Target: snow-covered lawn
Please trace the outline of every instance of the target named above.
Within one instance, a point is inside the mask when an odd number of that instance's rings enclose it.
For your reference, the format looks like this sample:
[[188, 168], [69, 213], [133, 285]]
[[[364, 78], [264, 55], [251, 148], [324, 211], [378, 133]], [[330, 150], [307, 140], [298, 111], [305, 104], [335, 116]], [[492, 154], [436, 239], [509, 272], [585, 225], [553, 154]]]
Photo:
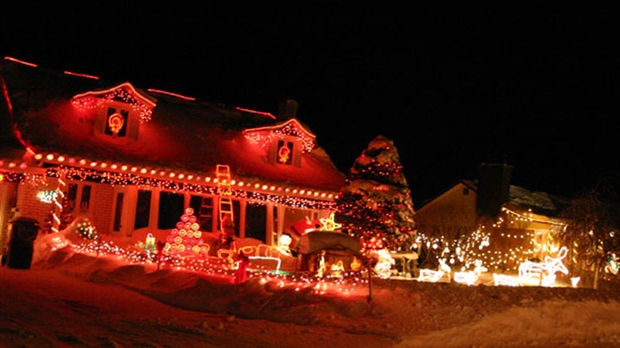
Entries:
[[230, 274], [214, 274], [176, 269], [159, 269], [153, 264], [131, 264], [119, 257], [74, 252], [72, 245], [62, 249], [38, 255], [30, 270], [0, 269], [0, 339], [4, 347], [189, 347], [356, 347], [565, 347], [615, 347], [620, 345], [619, 290], [612, 288], [601, 290], [565, 287], [511, 286], [493, 286], [489, 276], [478, 285], [469, 286], [452, 282], [429, 283], [412, 280], [373, 279], [370, 287], [363, 280], [346, 282], [342, 284], [301, 281], [293, 277], [276, 276], [270, 277], [256, 276], [241, 284], [235, 284]]

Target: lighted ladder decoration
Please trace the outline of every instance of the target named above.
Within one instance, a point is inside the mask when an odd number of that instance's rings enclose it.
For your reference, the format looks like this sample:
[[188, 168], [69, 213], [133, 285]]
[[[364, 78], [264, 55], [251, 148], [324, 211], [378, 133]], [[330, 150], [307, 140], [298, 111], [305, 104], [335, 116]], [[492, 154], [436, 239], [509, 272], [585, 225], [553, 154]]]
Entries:
[[231, 182], [230, 177], [230, 170], [228, 165], [220, 165], [218, 164], [216, 168], [217, 179], [219, 192], [220, 196], [219, 203], [219, 215], [220, 227], [227, 217], [228, 219], [228, 223], [233, 224], [234, 220], [232, 198]]

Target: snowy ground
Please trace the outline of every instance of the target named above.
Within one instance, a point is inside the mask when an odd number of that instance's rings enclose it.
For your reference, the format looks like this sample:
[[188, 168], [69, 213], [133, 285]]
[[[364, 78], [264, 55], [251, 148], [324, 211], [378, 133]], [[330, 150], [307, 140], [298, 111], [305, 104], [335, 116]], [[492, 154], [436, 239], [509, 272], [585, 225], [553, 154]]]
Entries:
[[[613, 289], [598, 290], [566, 287], [523, 287], [493, 286], [488, 283], [472, 286], [450, 283], [429, 283], [412, 280], [391, 280], [373, 279], [371, 289], [366, 283], [342, 285], [346, 292], [328, 290], [322, 295], [310, 284], [304, 287], [292, 285], [285, 280], [252, 278], [243, 284], [235, 285], [231, 277], [168, 269], [157, 270], [154, 264], [132, 265], [113, 257], [79, 254], [66, 247], [34, 262], [31, 270], [0, 269], [0, 347], [342, 347], [567, 347], [618, 347], [620, 343], [620, 291]], [[370, 290], [372, 301], [367, 302]]]

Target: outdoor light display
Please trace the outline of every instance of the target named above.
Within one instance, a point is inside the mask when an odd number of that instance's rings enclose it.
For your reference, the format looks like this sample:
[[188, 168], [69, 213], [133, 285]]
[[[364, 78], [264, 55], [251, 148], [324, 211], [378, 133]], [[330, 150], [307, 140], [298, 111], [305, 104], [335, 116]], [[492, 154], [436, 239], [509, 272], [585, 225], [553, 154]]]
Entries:
[[[210, 177], [187, 177], [186, 181], [171, 180], [166, 178], [175, 177], [181, 178], [181, 174], [168, 173], [142, 168], [111, 165], [105, 165], [101, 163], [90, 163], [96, 166], [121, 170], [121, 172], [115, 171], [106, 171], [75, 167], [49, 168], [46, 173], [45, 177], [60, 178], [65, 172], [67, 180], [95, 182], [116, 185], [134, 185], [144, 189], [155, 189], [175, 191], [183, 191], [201, 194], [220, 195], [219, 188], [213, 184], [214, 179]], [[230, 191], [233, 198], [247, 199], [249, 203], [262, 204], [269, 202], [297, 208], [325, 210], [333, 210], [335, 202], [327, 201], [318, 198], [330, 198], [334, 196], [330, 193], [320, 193], [316, 191], [268, 186], [259, 184], [249, 185], [238, 181], [235, 188]], [[23, 182], [31, 176], [20, 175], [12, 177], [11, 181]], [[248, 190], [251, 188], [288, 194], [278, 195]], [[137, 174], [151, 175], [149, 177]], [[87, 161], [82, 160], [85, 166]], [[242, 189], [247, 186], [249, 189]]]
[[418, 277], [418, 281], [431, 282], [436, 282], [440, 280], [444, 275], [444, 272], [440, 270], [422, 269], [420, 269], [420, 273]]
[[522, 284], [533, 277], [540, 278], [540, 285], [545, 286], [554, 286], [557, 271], [568, 275], [568, 270], [562, 261], [566, 256], [569, 248], [562, 247], [556, 257], [546, 256], [543, 262], [539, 262], [525, 261], [519, 265], [519, 279]]
[[320, 219], [321, 225], [320, 231], [335, 231], [341, 228], [343, 224], [336, 223], [334, 220], [334, 213], [331, 213], [328, 219], [322, 218]]
[[382, 136], [377, 136], [356, 160], [349, 172], [344, 186], [336, 199], [336, 215], [342, 226], [342, 230], [352, 236], [362, 239], [364, 251], [382, 249], [386, 248], [391, 251], [410, 251], [415, 242], [415, 228], [413, 203], [397, 150], [392, 141]]
[[275, 141], [283, 139], [287, 136], [293, 136], [301, 143], [302, 152], [309, 152], [313, 150], [315, 146], [315, 136], [304, 128], [296, 119], [287, 120], [284, 124], [279, 125], [249, 129], [244, 131], [245, 137], [250, 143], [255, 144], [261, 147], [265, 147], [271, 144]]
[[473, 285], [478, 280], [479, 274], [475, 274], [477, 273], [473, 271], [467, 271], [463, 272], [455, 272], [453, 278], [455, 282], [462, 283], [468, 285]]
[[108, 119], [108, 129], [110, 129], [111, 133], [117, 136], [119, 132], [123, 127], [125, 123], [125, 118], [121, 115], [117, 113], [113, 113], [115, 114], [110, 115]]
[[145, 242], [145, 252], [150, 253], [156, 253], [157, 250], [156, 245], [156, 240], [152, 233], [148, 233]]
[[53, 203], [56, 199], [58, 192], [55, 190], [43, 190], [38, 192], [37, 196], [41, 202], [46, 203]]
[[494, 285], [499, 286], [519, 286], [521, 285], [520, 281], [516, 277], [508, 275], [494, 273], [493, 276], [494, 281]]
[[96, 227], [93, 225], [89, 219], [84, 217], [79, 217], [81, 218], [76, 219], [73, 223], [75, 227], [75, 231], [78, 235], [87, 240], [96, 240], [99, 238]]
[[386, 279], [390, 277], [392, 273], [391, 270], [392, 266], [395, 264], [395, 260], [391, 257], [390, 252], [386, 249], [381, 249], [376, 252], [378, 259], [377, 263], [374, 268], [375, 273], [382, 279]]
[[72, 103], [76, 108], [84, 110], [90, 110], [98, 108], [105, 104], [115, 101], [121, 101], [130, 105], [135, 110], [139, 112], [141, 124], [142, 123], [150, 121], [152, 114], [152, 110], [155, 106], [155, 103], [143, 97], [134, 89], [132, 85], [128, 83], [125, 83], [121, 85], [104, 91], [89, 92], [73, 96]]
[[202, 236], [202, 232], [199, 230], [200, 226], [197, 222], [197, 218], [193, 215], [195, 211], [191, 207], [186, 209], [180, 220], [167, 238], [165, 247], [163, 248], [164, 253], [169, 254], [190, 255], [194, 256], [198, 255], [207, 256], [209, 249], [209, 245], [204, 243]]

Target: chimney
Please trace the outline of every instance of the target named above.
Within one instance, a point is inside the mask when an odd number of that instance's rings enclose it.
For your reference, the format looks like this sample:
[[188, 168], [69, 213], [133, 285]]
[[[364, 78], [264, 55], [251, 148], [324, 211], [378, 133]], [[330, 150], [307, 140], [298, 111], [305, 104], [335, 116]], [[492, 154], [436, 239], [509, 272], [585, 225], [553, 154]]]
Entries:
[[494, 218], [498, 217], [501, 210], [502, 205], [509, 200], [509, 191], [511, 178], [512, 166], [506, 164], [492, 163], [480, 163], [478, 170], [478, 185], [476, 206], [479, 217], [485, 217]]
[[292, 99], [285, 99], [280, 102], [279, 110], [278, 119], [283, 120], [287, 120], [298, 117], [297, 116], [297, 110], [299, 105], [297, 101]]

